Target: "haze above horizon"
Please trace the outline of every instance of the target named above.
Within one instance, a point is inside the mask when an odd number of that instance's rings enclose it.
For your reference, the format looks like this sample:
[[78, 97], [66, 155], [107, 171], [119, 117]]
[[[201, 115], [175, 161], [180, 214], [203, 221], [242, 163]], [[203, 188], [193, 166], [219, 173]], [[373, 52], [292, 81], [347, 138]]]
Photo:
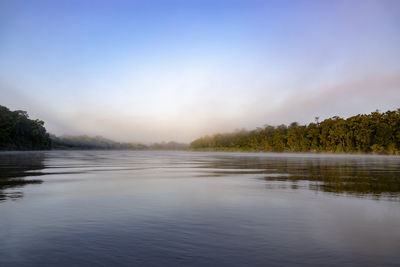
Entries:
[[250, 129], [268, 124], [273, 125], [292, 122], [307, 123], [318, 115], [321, 119], [337, 115], [344, 117], [378, 110], [398, 109], [400, 101], [400, 1], [394, 1], [174, 1], [21, 1], [1, 0], [0, 5], [0, 105], [28, 111], [31, 117], [43, 119], [49, 132], [59, 135], [99, 135], [119, 141], [157, 142], [165, 140], [188, 142], [202, 135], [230, 131], [240, 128]]

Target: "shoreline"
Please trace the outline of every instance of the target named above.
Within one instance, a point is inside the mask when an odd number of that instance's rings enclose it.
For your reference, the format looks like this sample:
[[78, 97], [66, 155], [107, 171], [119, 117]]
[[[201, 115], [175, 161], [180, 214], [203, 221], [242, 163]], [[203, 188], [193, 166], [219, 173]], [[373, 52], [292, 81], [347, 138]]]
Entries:
[[52, 149], [50, 150], [0, 150], [0, 154], [22, 153], [43, 152], [55, 152], [59, 151], [63, 152], [68, 151], [100, 151], [104, 152], [109, 151], [118, 151], [131, 152], [129, 151], [138, 152], [202, 152], [229, 153], [255, 154], [265, 154], [288, 155], [319, 155], [342, 156], [371, 156], [400, 157], [400, 154], [379, 153], [347, 152], [337, 152], [321, 151], [317, 152], [307, 151], [302, 152], [294, 151], [266, 151], [246, 150], [224, 149], [198, 149], [176, 150], [168, 150], [146, 149], [142, 150], [116, 149]]

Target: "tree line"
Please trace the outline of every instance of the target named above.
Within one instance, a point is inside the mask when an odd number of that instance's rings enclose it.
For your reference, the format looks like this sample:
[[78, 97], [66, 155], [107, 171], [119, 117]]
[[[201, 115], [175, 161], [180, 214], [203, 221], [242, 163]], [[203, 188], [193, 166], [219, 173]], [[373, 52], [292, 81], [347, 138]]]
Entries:
[[76, 136], [62, 136], [58, 137], [54, 135], [50, 135], [52, 142], [52, 149], [71, 149], [82, 150], [86, 149], [107, 150], [186, 150], [189, 145], [172, 141], [168, 142], [154, 143], [150, 145], [147, 145], [139, 143], [117, 142], [100, 136], [91, 137], [86, 135]]
[[40, 120], [30, 120], [26, 111], [19, 110], [11, 111], [7, 108], [0, 105], [0, 150], [36, 150], [51, 149], [51, 140], [49, 135], [44, 127], [44, 122]]
[[99, 136], [92, 137], [87, 135], [73, 136], [58, 136], [47, 133], [42, 120], [30, 120], [27, 112], [20, 110], [12, 111], [5, 107], [0, 105], [0, 150], [38, 150], [61, 149], [66, 149], [85, 150], [89, 149], [104, 150], [186, 150], [189, 144], [180, 143], [172, 141], [168, 142], [155, 143], [148, 145], [138, 143], [118, 142]]
[[230, 133], [216, 134], [209, 136], [205, 136], [195, 140], [190, 145], [190, 149], [195, 150], [228, 150], [251, 151], [290, 152], [323, 152], [346, 153], [373, 153], [400, 154], [400, 108], [394, 111], [380, 112], [378, 110], [369, 114], [365, 114], [353, 116], [346, 119], [335, 116], [324, 120], [320, 122], [318, 116], [314, 122], [304, 125], [294, 122], [287, 126], [283, 124], [275, 127], [270, 125], [250, 131], [242, 130]]
[[47, 133], [42, 120], [30, 120], [26, 111], [19, 110], [11, 111], [7, 108], [0, 105], [0, 150], [33, 150], [56, 149], [115, 149], [138, 150], [184, 150], [188, 149], [195, 150], [261, 151], [280, 152], [322, 152], [345, 153], [375, 153], [400, 154], [400, 110], [382, 112], [376, 111], [369, 114], [356, 115], [346, 119], [336, 116], [324, 120], [320, 122], [318, 118], [314, 122], [304, 125], [294, 122], [289, 125], [270, 126], [270, 125], [250, 131], [244, 130], [202, 137], [193, 141], [190, 145], [174, 142], [165, 142], [148, 145], [137, 143], [120, 143], [98, 136], [94, 137], [84, 136], [64, 136], [58, 137]]
[[126, 143], [116, 142], [100, 136], [91, 137], [86, 135], [76, 136], [62, 136], [58, 137], [54, 135], [51, 135], [52, 145], [52, 149], [66, 149], [85, 150], [89, 150], [93, 149], [98, 150], [144, 150], [149, 148], [146, 145], [138, 143]]

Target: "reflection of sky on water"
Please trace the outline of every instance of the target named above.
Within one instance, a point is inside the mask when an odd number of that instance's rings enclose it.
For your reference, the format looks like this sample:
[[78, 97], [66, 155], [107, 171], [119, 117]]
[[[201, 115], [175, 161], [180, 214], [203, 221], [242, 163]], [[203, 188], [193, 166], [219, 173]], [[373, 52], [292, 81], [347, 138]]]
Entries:
[[[22, 179], [41, 179], [43, 184], [22, 185], [0, 189], [6, 197], [0, 204], [0, 266], [178, 266], [362, 266], [395, 266], [399, 261], [400, 230], [399, 225], [400, 213], [396, 183], [399, 158], [395, 157], [267, 154], [133, 151], [51, 151], [30, 154], [16, 153], [10, 159], [1, 161], [1, 168], [8, 171], [2, 173], [3, 180]], [[368, 187], [340, 187], [333, 194], [328, 186], [352, 182], [358, 179], [364, 180]], [[10, 201], [12, 192], [20, 192], [15, 201]], [[373, 183], [383, 184], [376, 192]]]
[[53, 183], [59, 181], [77, 181], [79, 174], [89, 174], [78, 179], [97, 179], [103, 181], [103, 176], [114, 181], [121, 178], [149, 177], [184, 178], [231, 177], [254, 178], [265, 181], [265, 188], [270, 189], [305, 189], [364, 197], [399, 199], [400, 187], [400, 157], [302, 154], [266, 154], [234, 153], [180, 152], [161, 152], [147, 151], [143, 152], [125, 151], [53, 151], [49, 152], [12, 152], [0, 153], [0, 200], [15, 199], [23, 196], [23, 186], [29, 184], [41, 184], [43, 179], [48, 183]]

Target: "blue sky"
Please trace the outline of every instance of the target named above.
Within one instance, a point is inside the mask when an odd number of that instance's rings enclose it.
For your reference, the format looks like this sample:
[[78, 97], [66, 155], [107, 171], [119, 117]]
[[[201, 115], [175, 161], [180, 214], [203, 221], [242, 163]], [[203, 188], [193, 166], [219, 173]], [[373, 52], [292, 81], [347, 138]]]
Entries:
[[32, 1], [0, 0], [0, 104], [10, 108], [27, 110], [32, 117], [43, 119], [48, 130], [56, 134], [78, 134], [101, 135], [118, 140], [149, 142], [167, 140], [190, 141], [201, 135], [229, 131], [244, 127], [250, 129], [267, 124], [289, 123], [293, 121], [308, 123], [316, 116], [323, 118], [338, 115], [344, 117], [360, 113], [399, 108], [400, 96], [400, 1], [205, 1]]

